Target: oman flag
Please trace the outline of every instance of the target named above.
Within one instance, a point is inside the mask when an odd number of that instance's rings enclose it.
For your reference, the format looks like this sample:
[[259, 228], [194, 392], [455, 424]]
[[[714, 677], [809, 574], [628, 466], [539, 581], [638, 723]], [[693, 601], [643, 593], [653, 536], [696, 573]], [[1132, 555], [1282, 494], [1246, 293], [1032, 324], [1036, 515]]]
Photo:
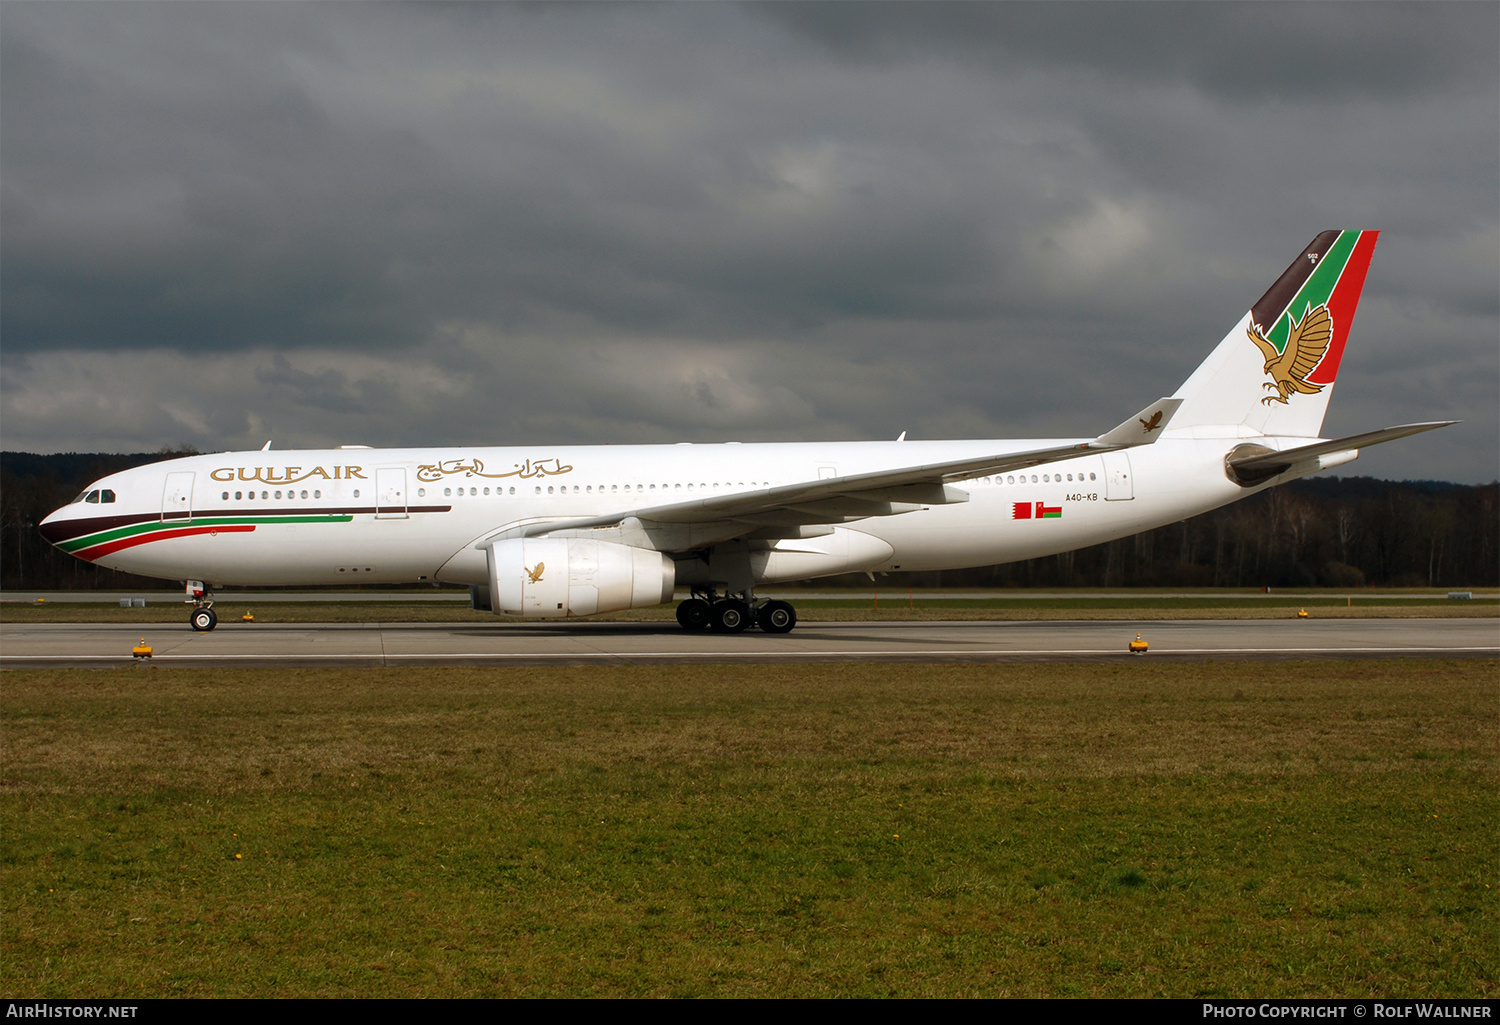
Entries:
[[1013, 519], [1026, 519], [1061, 518], [1063, 508], [1059, 506], [1048, 506], [1041, 501], [1033, 503], [1025, 503], [1019, 502], [1013, 504]]

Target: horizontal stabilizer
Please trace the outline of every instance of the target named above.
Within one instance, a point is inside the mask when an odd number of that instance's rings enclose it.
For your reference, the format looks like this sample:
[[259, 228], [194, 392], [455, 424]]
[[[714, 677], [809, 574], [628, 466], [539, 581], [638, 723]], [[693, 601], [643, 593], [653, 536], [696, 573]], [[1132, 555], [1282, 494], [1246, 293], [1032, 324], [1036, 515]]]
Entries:
[[1183, 399], [1163, 397], [1097, 439], [1090, 447], [1095, 448], [1132, 446], [1154, 443], [1182, 403]]
[[1281, 451], [1252, 451], [1238, 456], [1231, 454], [1227, 462], [1239, 477], [1272, 477], [1301, 461], [1327, 454], [1350, 451], [1452, 425], [1461, 421], [1440, 421], [1396, 426], [1358, 435], [1315, 443]]

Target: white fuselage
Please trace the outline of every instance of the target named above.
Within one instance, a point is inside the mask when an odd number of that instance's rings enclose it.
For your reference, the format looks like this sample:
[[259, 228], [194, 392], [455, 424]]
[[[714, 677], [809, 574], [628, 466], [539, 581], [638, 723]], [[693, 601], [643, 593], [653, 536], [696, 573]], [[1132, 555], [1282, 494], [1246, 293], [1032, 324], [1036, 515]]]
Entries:
[[[528, 523], [591, 517], [816, 480], [1069, 443], [1063, 441], [965, 441], [280, 451], [225, 453], [176, 459], [111, 475], [92, 486], [114, 501], [78, 501], [53, 513], [42, 529], [55, 544], [99, 565], [151, 577], [204, 580], [211, 586], [443, 583], [481, 585], [488, 579], [482, 541]], [[969, 501], [845, 521], [803, 539], [729, 542], [777, 555], [754, 563], [755, 584], [854, 571], [938, 570], [1004, 563], [1077, 549], [1184, 519], [1253, 493], [1228, 479], [1222, 463], [1234, 439], [1170, 437], [1127, 451], [1087, 454], [1018, 472], [953, 482]], [[678, 583], [713, 585], [715, 571], [686, 547], [675, 550]]]

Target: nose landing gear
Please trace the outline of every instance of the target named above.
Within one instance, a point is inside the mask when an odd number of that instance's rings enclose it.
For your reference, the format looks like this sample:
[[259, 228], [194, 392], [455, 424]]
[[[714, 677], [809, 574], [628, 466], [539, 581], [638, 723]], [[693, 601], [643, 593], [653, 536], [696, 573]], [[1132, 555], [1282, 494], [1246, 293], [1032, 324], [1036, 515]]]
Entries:
[[197, 632], [210, 632], [217, 626], [218, 618], [212, 608], [213, 600], [203, 581], [186, 581], [185, 592], [188, 596], [187, 600], [193, 607], [190, 613], [189, 622], [192, 629]]

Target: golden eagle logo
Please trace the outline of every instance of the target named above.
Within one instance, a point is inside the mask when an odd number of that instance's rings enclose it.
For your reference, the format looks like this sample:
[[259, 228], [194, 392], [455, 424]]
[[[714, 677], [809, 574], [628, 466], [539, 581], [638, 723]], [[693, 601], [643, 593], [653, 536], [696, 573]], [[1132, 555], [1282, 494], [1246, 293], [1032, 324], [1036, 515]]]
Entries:
[[541, 581], [545, 566], [544, 562], [539, 562], [534, 569], [526, 569], [526, 571], [531, 583], [535, 584]]
[[1146, 433], [1159, 428], [1162, 418], [1162, 410], [1156, 410], [1149, 420], [1138, 418]]
[[1322, 391], [1322, 385], [1308, 383], [1305, 378], [1321, 361], [1330, 343], [1333, 330], [1333, 320], [1325, 304], [1306, 310], [1300, 323], [1293, 318], [1284, 350], [1278, 353], [1273, 344], [1265, 338], [1259, 325], [1252, 323], [1247, 330], [1247, 335], [1266, 357], [1264, 371], [1273, 379], [1262, 386], [1277, 393], [1261, 399], [1264, 405], [1276, 401], [1286, 405], [1288, 396], [1293, 393], [1314, 394]]

